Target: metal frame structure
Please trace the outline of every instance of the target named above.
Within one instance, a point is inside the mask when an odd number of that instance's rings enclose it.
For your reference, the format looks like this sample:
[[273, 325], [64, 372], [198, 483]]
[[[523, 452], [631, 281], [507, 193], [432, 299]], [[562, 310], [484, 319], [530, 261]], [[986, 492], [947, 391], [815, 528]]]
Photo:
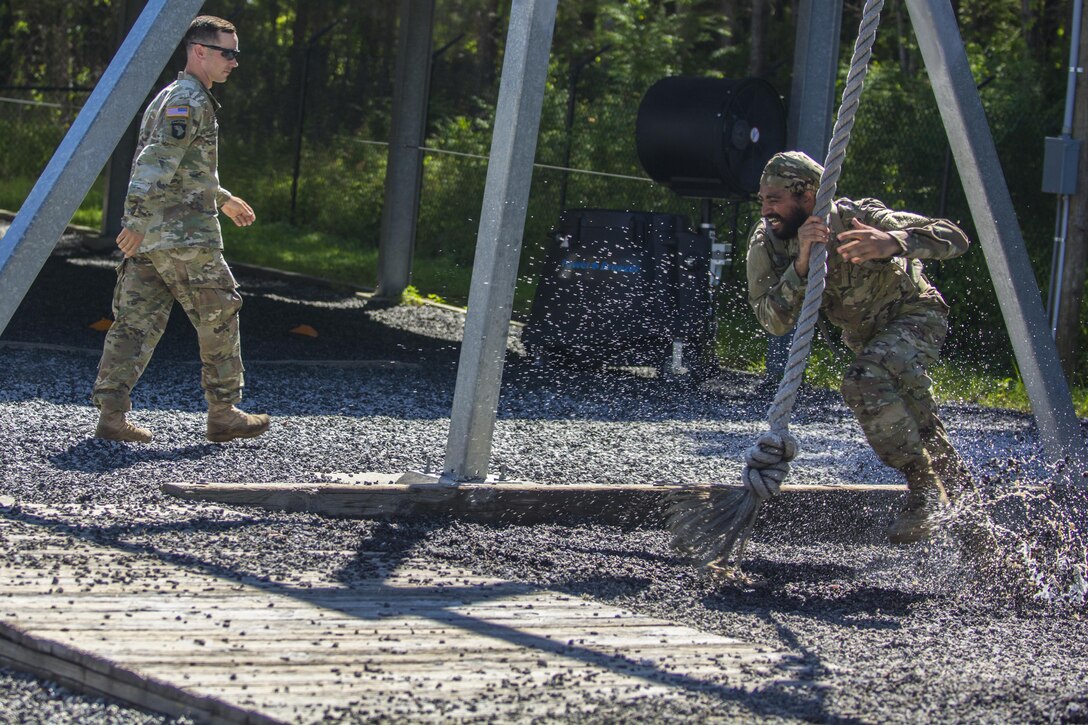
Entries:
[[[557, 0], [513, 0], [462, 346], [442, 480], [451, 483], [486, 480], [530, 185]], [[1084, 458], [1085, 445], [1044, 314], [1040, 295], [949, 0], [907, 0], [908, 9], [951, 143], [1048, 458]], [[7, 325], [79, 204], [118, 142], [193, 17], [201, 10], [202, 0], [150, 0], [0, 243], [0, 333]], [[429, 52], [434, 0], [400, 0], [401, 22], [396, 101], [394, 129], [386, 187], [380, 288], [390, 295], [408, 281], [421, 175], [419, 148], [425, 116], [428, 74], [407, 70]], [[803, 0], [798, 42], [803, 54], [815, 57], [793, 89], [798, 116], [830, 118], [833, 91], [826, 79], [838, 53], [817, 57], [818, 39], [841, 19], [841, 9], [830, 13], [827, 3]], [[795, 145], [814, 152], [819, 124], [800, 126]]]
[[432, 64], [432, 45], [435, 0], [400, 0], [398, 7], [398, 42], [394, 73], [394, 91], [390, 139], [379, 242], [377, 297], [397, 301], [410, 282], [412, 259], [415, 245], [422, 175], [422, 159], [427, 117], [427, 105]]
[[[831, 136], [835, 108], [834, 101], [842, 20], [842, 4], [812, 0], [800, 0], [795, 38], [793, 70], [787, 129], [788, 133], [787, 145], [790, 149], [801, 151], [816, 159], [824, 159]], [[793, 332], [778, 336], [768, 336], [768, 348], [766, 360], [766, 376], [776, 382], [784, 375]]]
[[189, 25], [203, 4], [203, 0], [152, 0], [141, 14], [28, 196], [0, 243], [0, 333], [4, 330], [83, 199], [131, 122]]
[[990, 274], [1046, 452], [1051, 459], [1085, 458], [1085, 444], [1049, 327], [1021, 231], [959, 31], [956, 17], [948, 0], [907, 0], [907, 7], [972, 214]]
[[495, 422], [538, 135], [540, 117], [558, 0], [514, 0], [507, 38], [468, 303], [468, 309], [458, 369], [443, 476], [448, 481], [478, 481], [486, 478]]

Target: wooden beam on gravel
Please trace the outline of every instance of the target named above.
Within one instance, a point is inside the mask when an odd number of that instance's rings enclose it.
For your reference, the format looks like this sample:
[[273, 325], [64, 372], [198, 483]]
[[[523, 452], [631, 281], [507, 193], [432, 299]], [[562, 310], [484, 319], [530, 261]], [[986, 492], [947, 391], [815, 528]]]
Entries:
[[[163, 492], [179, 498], [294, 512], [307, 512], [336, 517], [391, 519], [449, 517], [484, 524], [573, 524], [596, 523], [629, 527], [662, 525], [670, 493], [708, 489], [709, 485], [649, 484], [544, 484], [519, 481], [449, 484], [424, 474], [408, 473], [399, 477], [395, 474], [357, 474], [338, 482], [302, 483], [169, 483], [162, 486]], [[780, 496], [763, 509], [756, 530], [804, 540], [844, 539], [880, 541], [897, 501], [906, 493], [903, 485], [784, 485]]]

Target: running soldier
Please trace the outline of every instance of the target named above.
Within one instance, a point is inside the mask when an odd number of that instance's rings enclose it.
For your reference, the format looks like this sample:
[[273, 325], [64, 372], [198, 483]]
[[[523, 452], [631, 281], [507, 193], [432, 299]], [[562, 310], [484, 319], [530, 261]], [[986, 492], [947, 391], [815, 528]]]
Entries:
[[151, 441], [151, 432], [128, 421], [125, 414], [131, 410], [130, 392], [141, 376], [165, 328], [174, 301], [178, 300], [197, 332], [202, 366], [201, 381], [208, 407], [206, 438], [218, 442], [261, 435], [271, 425], [268, 414], [248, 415], [234, 406], [240, 402], [244, 383], [238, 319], [242, 301], [235, 280], [223, 256], [219, 209], [238, 226], [248, 226], [256, 220], [252, 207], [220, 186], [217, 167], [218, 103], [209, 91], [214, 83], [223, 83], [238, 65], [239, 47], [235, 26], [219, 17], [201, 16], [194, 19], [184, 37], [186, 64], [184, 71], [151, 102], [144, 114], [117, 244], [123, 253], [113, 300], [114, 322], [107, 335], [92, 398], [101, 415], [94, 436], [104, 439], [139, 442]]
[[891, 210], [875, 199], [837, 199], [832, 206], [829, 225], [812, 213], [823, 167], [802, 152], [777, 153], [766, 165], [760, 183], [761, 219], [750, 232], [747, 262], [749, 301], [760, 324], [773, 335], [787, 334], [796, 324], [804, 298], [812, 244], [825, 242], [828, 251], [826, 284], [821, 309], [829, 321], [843, 330], [843, 342], [857, 355], [843, 377], [841, 393], [882, 462], [904, 473], [910, 490], [905, 505], [887, 532], [892, 543], [913, 543], [930, 537], [934, 514], [971, 483], [969, 475], [936, 413], [932, 381], [925, 368], [936, 362], [948, 329], [948, 307], [937, 289], [924, 277], [922, 259], [950, 259], [965, 253], [970, 243], [963, 231], [950, 222]]

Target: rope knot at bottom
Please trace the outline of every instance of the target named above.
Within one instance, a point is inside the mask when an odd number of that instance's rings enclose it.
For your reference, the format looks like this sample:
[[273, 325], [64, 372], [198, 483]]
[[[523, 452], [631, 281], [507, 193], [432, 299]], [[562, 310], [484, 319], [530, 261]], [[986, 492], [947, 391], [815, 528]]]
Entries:
[[768, 431], [760, 436], [754, 445], [747, 449], [745, 456], [746, 464], [742, 475], [745, 486], [762, 502], [779, 494], [781, 484], [789, 470], [789, 462], [795, 458], [799, 448], [798, 440], [787, 431]]

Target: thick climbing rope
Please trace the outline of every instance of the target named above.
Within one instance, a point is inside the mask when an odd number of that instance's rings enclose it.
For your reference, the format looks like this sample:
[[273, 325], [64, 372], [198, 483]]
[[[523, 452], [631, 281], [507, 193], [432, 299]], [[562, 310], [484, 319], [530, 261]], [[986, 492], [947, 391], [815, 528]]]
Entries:
[[[785, 371], [768, 414], [769, 431], [761, 435], [746, 452], [741, 496], [727, 495], [716, 503], [712, 497], [709, 506], [696, 500], [680, 501], [670, 512], [670, 524], [676, 545], [691, 552], [705, 564], [724, 569], [741, 558], [761, 503], [777, 495], [799, 446], [797, 440], [789, 431], [789, 421], [807, 362], [825, 286], [827, 251], [824, 244], [816, 244], [811, 248], [808, 280]], [[866, 0], [842, 98], [814, 205], [814, 214], [828, 220], [854, 122], [884, 0]]]
[[[796, 327], [787, 364], [768, 415], [770, 431], [759, 439], [753, 449], [759, 449], [765, 441], [772, 452], [783, 448], [783, 440], [795, 456], [796, 442], [788, 431], [789, 421], [808, 359], [825, 285], [827, 252], [825, 244], [816, 244], [811, 251], [805, 297]], [[814, 214], [828, 220], [854, 122], [884, 0], [869, 0], [865, 7], [842, 99], [815, 201]], [[768, 469], [776, 471], [777, 462], [772, 455], [759, 454], [746, 461], [745, 480], [763, 500], [777, 494], [781, 478], [774, 472], [770, 477], [770, 482], [766, 483], [761, 471]]]

